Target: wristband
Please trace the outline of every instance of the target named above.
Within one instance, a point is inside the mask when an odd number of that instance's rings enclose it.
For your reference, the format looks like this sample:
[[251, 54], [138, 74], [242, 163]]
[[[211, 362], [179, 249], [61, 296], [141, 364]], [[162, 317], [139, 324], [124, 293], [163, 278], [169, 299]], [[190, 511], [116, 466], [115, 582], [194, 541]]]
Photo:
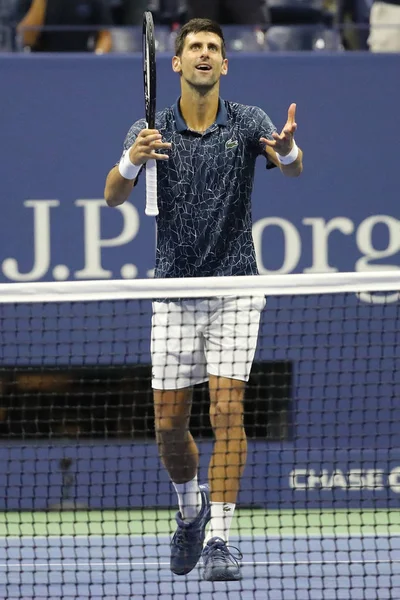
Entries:
[[137, 166], [132, 163], [129, 156], [129, 151], [127, 151], [121, 159], [118, 166], [120, 175], [128, 180], [134, 180], [138, 174], [140, 170], [142, 165]]
[[299, 153], [299, 149], [294, 140], [293, 141], [293, 146], [289, 153], [287, 155], [283, 156], [282, 156], [278, 153], [276, 153], [278, 159], [280, 163], [284, 165], [288, 165], [294, 162], [297, 158]]

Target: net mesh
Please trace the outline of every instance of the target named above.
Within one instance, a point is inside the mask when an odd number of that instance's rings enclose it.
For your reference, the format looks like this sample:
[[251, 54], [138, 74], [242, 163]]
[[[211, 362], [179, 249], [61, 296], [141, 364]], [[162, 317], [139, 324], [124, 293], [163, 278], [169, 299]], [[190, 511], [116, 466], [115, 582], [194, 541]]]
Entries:
[[[236, 598], [245, 600], [398, 599], [400, 595], [400, 442], [399, 305], [400, 277], [395, 273], [288, 276], [181, 281], [119, 281], [0, 285], [0, 460], [0, 597], [10, 599], [180, 599]], [[237, 382], [250, 363], [252, 368], [244, 394], [244, 428], [247, 435], [247, 458], [228, 541], [242, 553], [240, 581], [205, 581], [203, 560], [186, 576], [173, 575], [170, 569], [170, 540], [176, 528], [177, 495], [158, 453], [151, 377], [157, 375], [159, 388], [169, 379], [181, 390], [194, 383], [189, 427], [200, 451], [199, 483], [210, 481], [213, 501], [232, 502], [236, 463], [245, 456], [237, 450], [237, 385], [227, 392], [220, 377]], [[261, 314], [254, 360], [252, 355], [254, 308]], [[186, 459], [175, 437], [173, 463], [184, 470]], [[217, 444], [224, 457], [209, 463]], [[213, 387], [203, 380], [204, 368], [212, 374]], [[217, 418], [209, 408], [218, 406], [226, 421]], [[151, 327], [152, 312], [161, 305], [156, 322]], [[229, 439], [223, 443], [217, 425]], [[259, 298], [267, 297], [265, 309]], [[198, 348], [192, 340], [203, 340]]]

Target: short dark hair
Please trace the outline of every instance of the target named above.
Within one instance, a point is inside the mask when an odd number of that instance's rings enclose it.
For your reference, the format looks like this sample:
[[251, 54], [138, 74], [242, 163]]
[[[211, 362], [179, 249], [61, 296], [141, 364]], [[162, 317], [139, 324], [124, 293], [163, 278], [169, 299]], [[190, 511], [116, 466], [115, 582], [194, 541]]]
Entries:
[[186, 37], [191, 33], [209, 32], [215, 34], [221, 38], [221, 48], [222, 56], [225, 60], [226, 55], [224, 35], [221, 26], [216, 22], [210, 19], [200, 18], [193, 18], [180, 29], [175, 41], [175, 56], [181, 56], [183, 50]]

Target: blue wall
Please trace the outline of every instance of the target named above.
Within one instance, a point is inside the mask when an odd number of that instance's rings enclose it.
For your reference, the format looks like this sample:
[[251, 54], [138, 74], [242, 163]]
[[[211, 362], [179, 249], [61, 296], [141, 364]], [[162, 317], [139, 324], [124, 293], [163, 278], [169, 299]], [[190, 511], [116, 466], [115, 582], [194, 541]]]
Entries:
[[[119, 159], [123, 139], [131, 123], [143, 115], [141, 63], [137, 57], [19, 56], [0, 56], [1, 161], [0, 166], [0, 281], [142, 277], [151, 276], [154, 254], [154, 220], [144, 215], [143, 180], [131, 200], [118, 211], [107, 208], [102, 197], [107, 170]], [[279, 128], [284, 124], [289, 103], [298, 104], [298, 142], [305, 152], [305, 172], [299, 180], [284, 179], [277, 170], [267, 173], [259, 160], [253, 197], [254, 235], [261, 272], [314, 272], [400, 268], [400, 237], [397, 138], [400, 122], [400, 56], [303, 54], [294, 56], [234, 56], [222, 85], [222, 97], [263, 107]], [[384, 308], [374, 303], [374, 298], [351, 298], [345, 321], [340, 307], [318, 318], [317, 305], [310, 305], [307, 317], [291, 308], [286, 317], [290, 321], [277, 340], [277, 313], [265, 321], [258, 359], [293, 359], [295, 366], [295, 440], [286, 447], [253, 445], [240, 503], [274, 506], [331, 505], [332, 501], [367, 506], [396, 505], [400, 488], [396, 469], [400, 462], [397, 401], [400, 390], [398, 359], [399, 298], [395, 294]], [[0, 480], [0, 508], [44, 508], [60, 497], [60, 479], [55, 462], [66, 453], [76, 458], [78, 499], [93, 507], [169, 504], [168, 480], [161, 475], [160, 489], [149, 481], [159, 467], [153, 445], [82, 446], [0, 447], [0, 459], [8, 465]], [[15, 346], [10, 308], [3, 308], [4, 322], [10, 324], [2, 343], [2, 364], [53, 363], [57, 351], [58, 365], [87, 354], [79, 337], [51, 339], [52, 326], [44, 336], [26, 340], [26, 307], [21, 307], [19, 339], [25, 342], [23, 356]], [[159, 56], [158, 107], [174, 102], [179, 92], [177, 77], [171, 73], [169, 57]], [[127, 350], [135, 356], [138, 339], [113, 345], [115, 363], [123, 361]], [[100, 349], [95, 326], [89, 335], [90, 355], [95, 362]], [[40, 474], [40, 490], [33, 490], [32, 468]], [[105, 363], [110, 341], [103, 337], [101, 351]], [[364, 318], [375, 333], [357, 329]], [[140, 347], [147, 360], [147, 346]], [[341, 471], [333, 482], [331, 473]], [[79, 314], [74, 325], [80, 330]], [[143, 472], [144, 452], [148, 458]], [[385, 317], [385, 334], [380, 332]], [[281, 326], [286, 314], [280, 312]]]
[[[66, 457], [72, 460], [71, 473], [74, 481], [69, 490], [71, 498], [79, 505], [96, 510], [176, 506], [176, 498], [167, 475], [158, 458], [155, 444], [71, 444], [61, 443], [52, 445], [27, 443], [22, 446], [17, 444], [0, 448], [1, 471], [0, 476], [0, 510], [45, 510], [60, 503], [63, 489], [59, 460]], [[238, 500], [240, 506], [289, 509], [298, 508], [398, 508], [400, 493], [400, 450], [348, 449], [327, 448], [295, 450], [288, 445], [279, 446], [253, 442], [249, 444], [248, 462], [244, 475]], [[207, 475], [207, 464], [211, 448], [209, 443], [200, 443], [201, 457], [200, 480], [204, 481]]]
[[[101, 202], [106, 173], [119, 158], [123, 140], [131, 122], [143, 116], [141, 61], [134, 57], [63, 57], [1, 56], [0, 63], [1, 166], [0, 201], [2, 208], [0, 270], [0, 281], [64, 278], [76, 279], [121, 277], [121, 269], [125, 264], [134, 265], [137, 276], [145, 278], [154, 265], [154, 220], [144, 215], [143, 182], [122, 211], [109, 209]], [[257, 105], [266, 110], [278, 127], [284, 126], [288, 105], [295, 100], [298, 106], [298, 141], [305, 153], [305, 172], [299, 180], [284, 179], [277, 170], [266, 173], [261, 160], [258, 166], [253, 198], [255, 235], [261, 271], [302, 271], [355, 270], [400, 266], [400, 242], [398, 212], [398, 161], [395, 149], [399, 120], [398, 109], [400, 98], [400, 56], [341, 54], [330, 56], [307, 53], [295, 56], [273, 55], [235, 56], [231, 58], [230, 72], [221, 85], [224, 98]], [[159, 61], [158, 107], [162, 107], [175, 100], [179, 92], [178, 78], [171, 71], [169, 58], [160, 56]], [[100, 240], [119, 236], [124, 231], [123, 238], [110, 243], [115, 246], [100, 247]], [[35, 254], [33, 228], [34, 212], [37, 217], [37, 238], [41, 240]], [[331, 221], [332, 233], [327, 237], [324, 221]], [[55, 269], [60, 264], [69, 269]]]

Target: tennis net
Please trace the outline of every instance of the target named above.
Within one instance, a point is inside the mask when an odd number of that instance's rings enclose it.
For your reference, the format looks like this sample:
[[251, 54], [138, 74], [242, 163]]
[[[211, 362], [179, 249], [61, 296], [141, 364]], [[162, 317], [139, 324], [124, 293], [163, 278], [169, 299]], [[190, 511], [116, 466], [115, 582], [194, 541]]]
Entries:
[[[400, 595], [400, 305], [400, 273], [386, 272], [192, 279], [29, 283], [0, 285], [0, 460], [0, 597], [15, 600], [59, 598], [63, 600], [172, 599], [311, 600], [398, 599]], [[151, 376], [158, 388], [181, 389], [194, 384], [190, 428], [200, 450], [199, 482], [211, 481], [216, 501], [233, 501], [220, 495], [234, 480], [238, 449], [219, 439], [218, 423], [224, 422], [226, 436], [239, 426], [209, 415], [211, 393], [214, 409], [225, 398], [220, 377], [240, 381], [252, 361], [252, 368], [244, 396], [244, 423], [248, 444], [247, 459], [228, 542], [241, 550], [241, 581], [204, 581], [202, 561], [185, 577], [170, 572], [170, 540], [174, 532], [179, 500], [157, 452]], [[208, 471], [215, 438], [230, 456]], [[253, 359], [254, 327], [260, 313], [258, 342]], [[182, 468], [186, 458], [177, 448], [178, 462]], [[207, 372], [211, 373], [214, 387], [209, 394]], [[226, 469], [225, 483], [218, 480]]]

